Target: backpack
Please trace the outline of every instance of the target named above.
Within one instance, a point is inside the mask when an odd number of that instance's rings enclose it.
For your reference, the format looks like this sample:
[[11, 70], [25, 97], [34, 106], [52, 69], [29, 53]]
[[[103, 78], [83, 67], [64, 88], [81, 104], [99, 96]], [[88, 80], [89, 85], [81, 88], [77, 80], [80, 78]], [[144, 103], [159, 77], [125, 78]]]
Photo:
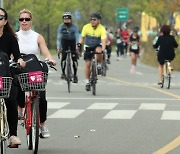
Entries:
[[48, 74], [48, 69], [47, 65], [43, 62], [38, 60], [39, 59], [35, 56], [37, 55], [31, 54], [24, 54], [23, 53], [22, 58], [26, 63], [26, 66], [23, 68], [21, 70], [22, 73], [33, 72], [38, 71], [47, 72]]
[[0, 76], [5, 76], [3, 77], [8, 76], [6, 77], [10, 76], [9, 60], [9, 59], [8, 55], [4, 52], [0, 52]]

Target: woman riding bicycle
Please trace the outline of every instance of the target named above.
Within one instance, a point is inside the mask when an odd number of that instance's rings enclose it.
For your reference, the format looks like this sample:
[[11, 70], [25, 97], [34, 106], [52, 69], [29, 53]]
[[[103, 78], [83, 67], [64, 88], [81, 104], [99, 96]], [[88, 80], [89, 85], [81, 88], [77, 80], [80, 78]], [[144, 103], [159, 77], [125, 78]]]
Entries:
[[[32, 14], [29, 10], [25, 9], [24, 9], [19, 12], [19, 20], [20, 30], [16, 33], [18, 38], [19, 48], [20, 46], [20, 52], [24, 54], [34, 54], [39, 58], [40, 53], [42, 53], [44, 57], [48, 59], [50, 61], [55, 65], [56, 65], [56, 61], [54, 60], [53, 59], [47, 47], [44, 39], [43, 36], [37, 33], [31, 29], [32, 25]], [[46, 91], [41, 91], [40, 93], [40, 97], [39, 101], [40, 101], [39, 105], [40, 111], [40, 130], [43, 137], [46, 138], [50, 137], [50, 134], [46, 126], [45, 127], [45, 122], [47, 119], [47, 108]], [[19, 107], [19, 112], [22, 116], [22, 108], [24, 108], [25, 104], [25, 96], [24, 91], [23, 93], [21, 89], [19, 86], [19, 90], [17, 100]]]
[[153, 45], [154, 48], [158, 48], [159, 46], [159, 50], [157, 54], [159, 65], [158, 69], [159, 71], [159, 80], [158, 84], [161, 85], [162, 83], [163, 67], [163, 66], [165, 62], [165, 60], [167, 60], [172, 61], [175, 57], [174, 47], [175, 48], [179, 47], [178, 46], [178, 45], [174, 37], [175, 36], [170, 35], [171, 29], [169, 25], [163, 25], [161, 28], [161, 33], [162, 31], [163, 35], [159, 36], [157, 41], [156, 44]]
[[[21, 59], [18, 43], [12, 28], [10, 26], [8, 20], [8, 15], [6, 11], [2, 8], [0, 8], [0, 52], [5, 52], [8, 56], [10, 60], [10, 57], [14, 57], [14, 60], [19, 63], [21, 67], [23, 67], [25, 66], [25, 62]], [[12, 84], [9, 98], [5, 99], [5, 102], [7, 110], [7, 118], [10, 132], [9, 133], [10, 138], [9, 139], [9, 146], [12, 147], [16, 147], [21, 144], [21, 140], [17, 137], [17, 132], [18, 116], [16, 99], [17, 95], [17, 88], [13, 81], [13, 83]]]

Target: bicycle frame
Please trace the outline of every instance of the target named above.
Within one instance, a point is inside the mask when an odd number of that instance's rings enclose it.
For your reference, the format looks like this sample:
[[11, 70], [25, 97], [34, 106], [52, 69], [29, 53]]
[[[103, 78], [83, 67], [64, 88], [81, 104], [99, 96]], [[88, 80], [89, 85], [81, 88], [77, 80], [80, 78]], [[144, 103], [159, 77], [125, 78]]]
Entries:
[[6, 152], [6, 147], [5, 149], [6, 145], [6, 142], [8, 138], [9, 133], [9, 129], [7, 119], [7, 111], [5, 103], [4, 98], [0, 98], [0, 133], [1, 137], [0, 135], [1, 145], [1, 154], [7, 153]]
[[165, 79], [167, 84], [167, 89], [171, 88], [170, 87], [171, 79], [172, 69], [170, 65], [171, 64], [169, 60], [165, 60], [165, 62], [163, 66], [163, 70], [162, 83], [161, 88], [163, 88], [165, 83]]

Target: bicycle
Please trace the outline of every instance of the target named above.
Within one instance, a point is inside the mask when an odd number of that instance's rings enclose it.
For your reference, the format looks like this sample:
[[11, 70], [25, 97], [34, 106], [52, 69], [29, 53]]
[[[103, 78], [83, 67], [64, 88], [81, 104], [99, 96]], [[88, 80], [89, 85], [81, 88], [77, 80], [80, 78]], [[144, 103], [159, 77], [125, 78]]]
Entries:
[[[38, 150], [39, 142], [39, 135], [42, 139], [42, 136], [39, 132], [40, 119], [39, 114], [39, 95], [40, 91], [44, 91], [46, 86], [48, 77], [48, 73], [47, 72], [37, 71], [36, 72], [22, 73], [18, 75], [18, 78], [22, 91], [25, 91], [26, 94], [25, 99], [26, 103], [25, 104], [25, 108], [23, 117], [23, 121], [22, 126], [24, 126], [26, 131], [26, 136], [28, 148], [29, 150], [33, 150], [34, 154], [37, 154]], [[50, 67], [55, 69], [55, 70], [57, 69], [53, 67], [51, 62], [47, 61], [44, 62], [50, 66]]]
[[[72, 64], [71, 55], [72, 51], [70, 50], [66, 50], [68, 51], [60, 51], [59, 53], [65, 52], [66, 54], [67, 52], [66, 65], [66, 74], [65, 72], [66, 76], [65, 79], [67, 82], [68, 87], [68, 91], [70, 94], [71, 90], [71, 83], [73, 78], [72, 69]], [[60, 56], [58, 53], [58, 57], [60, 60]]]
[[169, 60], [165, 60], [165, 62], [163, 66], [163, 70], [162, 83], [160, 86], [162, 88], [163, 88], [165, 83], [167, 84], [167, 89], [171, 88], [170, 87], [172, 75], [172, 70], [173, 70], [171, 66], [171, 62]]
[[99, 53], [94, 51], [90, 51], [89, 53], [84, 53], [87, 54], [93, 54], [91, 61], [90, 71], [91, 73], [90, 72], [90, 77], [89, 81], [90, 79], [90, 84], [92, 88], [92, 93], [95, 97], [96, 93], [96, 86], [98, 78], [97, 77], [97, 60], [95, 58], [95, 54], [102, 54], [103, 52], [103, 51]]
[[10, 77], [0, 77], [0, 133], [1, 137], [0, 135], [1, 149], [1, 154], [5, 154], [6, 153], [7, 141], [9, 134], [9, 128], [7, 120], [7, 111], [5, 103], [5, 100], [4, 99], [9, 97], [11, 87], [12, 83], [12, 78]]

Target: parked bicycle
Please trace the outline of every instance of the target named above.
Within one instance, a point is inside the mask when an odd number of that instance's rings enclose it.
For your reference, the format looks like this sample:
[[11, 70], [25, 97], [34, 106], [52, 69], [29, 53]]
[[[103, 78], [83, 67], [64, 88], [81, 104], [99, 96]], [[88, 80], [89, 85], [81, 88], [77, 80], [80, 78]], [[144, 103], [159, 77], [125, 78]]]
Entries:
[[165, 60], [165, 62], [163, 66], [163, 70], [162, 83], [160, 86], [162, 89], [166, 83], [166, 85], [167, 89], [171, 88], [170, 87], [172, 75], [172, 70], [173, 70], [171, 66], [171, 62], [169, 60]]
[[[22, 73], [17, 76], [22, 90], [26, 92], [25, 101], [25, 109], [24, 113], [22, 126], [24, 126], [26, 130], [26, 136], [28, 148], [29, 150], [33, 150], [33, 154], [37, 154], [39, 145], [39, 136], [42, 137], [42, 136], [39, 132], [40, 119], [39, 114], [39, 95], [40, 91], [44, 91], [47, 83], [48, 73], [46, 72], [38, 71], [34, 71], [36, 72]], [[52, 68], [56, 70], [56, 68], [54, 68], [52, 63], [48, 61], [46, 61], [44, 62]]]
[[7, 120], [7, 111], [4, 98], [8, 98], [10, 93], [12, 82], [12, 78], [10, 77], [0, 77], [0, 134], [1, 150], [1, 154], [5, 154], [6, 152], [6, 148], [8, 144], [7, 143], [9, 132], [9, 128]]

